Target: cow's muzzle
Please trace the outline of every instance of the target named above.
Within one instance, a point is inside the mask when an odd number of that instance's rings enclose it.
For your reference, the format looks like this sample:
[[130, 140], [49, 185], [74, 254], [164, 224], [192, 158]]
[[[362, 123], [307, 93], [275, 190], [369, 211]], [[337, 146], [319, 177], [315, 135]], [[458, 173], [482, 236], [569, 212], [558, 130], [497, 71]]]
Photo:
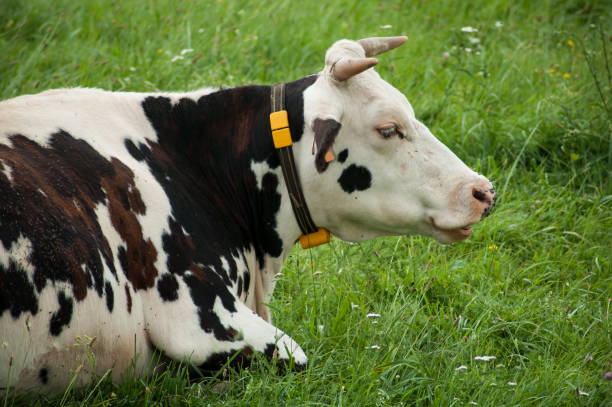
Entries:
[[476, 200], [475, 204], [482, 208], [481, 220], [488, 216], [493, 208], [496, 202], [497, 198], [494, 187], [492, 185], [488, 185], [484, 187], [474, 187], [472, 191], [472, 197]]

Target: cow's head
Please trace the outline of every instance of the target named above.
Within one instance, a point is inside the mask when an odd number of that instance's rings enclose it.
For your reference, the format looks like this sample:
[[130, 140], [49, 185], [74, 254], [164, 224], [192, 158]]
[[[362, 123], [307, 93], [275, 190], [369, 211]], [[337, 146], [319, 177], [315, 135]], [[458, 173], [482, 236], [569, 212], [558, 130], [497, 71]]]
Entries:
[[305, 132], [301, 142], [294, 147], [301, 158], [300, 175], [315, 222], [346, 241], [361, 241], [383, 235], [422, 234], [446, 243], [467, 238], [471, 233], [471, 225], [487, 216], [495, 202], [494, 188], [488, 180], [470, 169], [430, 132], [428, 128], [416, 119], [412, 107], [404, 95], [381, 78], [372, 68], [378, 61], [371, 57], [403, 44], [407, 37], [373, 38], [358, 41], [340, 40], [327, 51], [324, 71], [320, 73], [316, 81], [304, 94]]

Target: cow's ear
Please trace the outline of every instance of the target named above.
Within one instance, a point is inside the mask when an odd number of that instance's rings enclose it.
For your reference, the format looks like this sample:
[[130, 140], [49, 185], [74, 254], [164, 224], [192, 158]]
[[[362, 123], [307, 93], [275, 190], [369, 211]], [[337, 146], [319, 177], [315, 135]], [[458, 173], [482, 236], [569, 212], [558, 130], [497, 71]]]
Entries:
[[335, 159], [333, 154], [331, 148], [338, 134], [342, 124], [332, 118], [325, 119], [317, 118], [313, 120], [312, 127], [314, 134], [314, 143], [316, 144], [315, 167], [319, 173], [323, 172], [327, 167], [329, 163]]

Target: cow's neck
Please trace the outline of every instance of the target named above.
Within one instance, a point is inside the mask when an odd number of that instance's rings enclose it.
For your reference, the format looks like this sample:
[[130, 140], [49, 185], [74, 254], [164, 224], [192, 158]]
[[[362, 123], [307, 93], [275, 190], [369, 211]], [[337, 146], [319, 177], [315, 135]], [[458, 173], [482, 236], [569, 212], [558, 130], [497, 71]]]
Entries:
[[[198, 253], [198, 262], [204, 265], [221, 263], [218, 257], [223, 256], [226, 262], [246, 263], [260, 301], [268, 302], [274, 283], [274, 275], [279, 272], [300, 233], [291, 208], [276, 152], [273, 147], [269, 125], [270, 101], [270, 86], [246, 86], [222, 90], [201, 96], [189, 95], [173, 103], [168, 98], [152, 97], [143, 102], [143, 107], [157, 134], [160, 150], [158, 161], [166, 159], [172, 163], [178, 176], [182, 177], [181, 184], [190, 186], [179, 191], [170, 181], [164, 186], [173, 207], [173, 216], [191, 237]], [[286, 103], [293, 140], [299, 143], [304, 128], [303, 93], [316, 79], [315, 75], [286, 84]], [[156, 177], [163, 183], [166, 178], [163, 171]]]

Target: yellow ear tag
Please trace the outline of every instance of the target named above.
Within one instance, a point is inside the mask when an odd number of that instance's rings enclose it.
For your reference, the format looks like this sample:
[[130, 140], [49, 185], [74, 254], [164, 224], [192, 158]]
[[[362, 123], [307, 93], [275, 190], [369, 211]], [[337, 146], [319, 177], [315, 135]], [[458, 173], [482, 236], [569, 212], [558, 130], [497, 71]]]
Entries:
[[325, 162], [328, 163], [335, 160], [335, 156], [334, 155], [331, 151], [332, 150], [328, 150], [324, 157]]
[[300, 236], [299, 240], [301, 245], [303, 249], [308, 249], [320, 245], [324, 244], [329, 243], [331, 239], [330, 232], [323, 228], [319, 228], [317, 232], [315, 232], [305, 235]]

